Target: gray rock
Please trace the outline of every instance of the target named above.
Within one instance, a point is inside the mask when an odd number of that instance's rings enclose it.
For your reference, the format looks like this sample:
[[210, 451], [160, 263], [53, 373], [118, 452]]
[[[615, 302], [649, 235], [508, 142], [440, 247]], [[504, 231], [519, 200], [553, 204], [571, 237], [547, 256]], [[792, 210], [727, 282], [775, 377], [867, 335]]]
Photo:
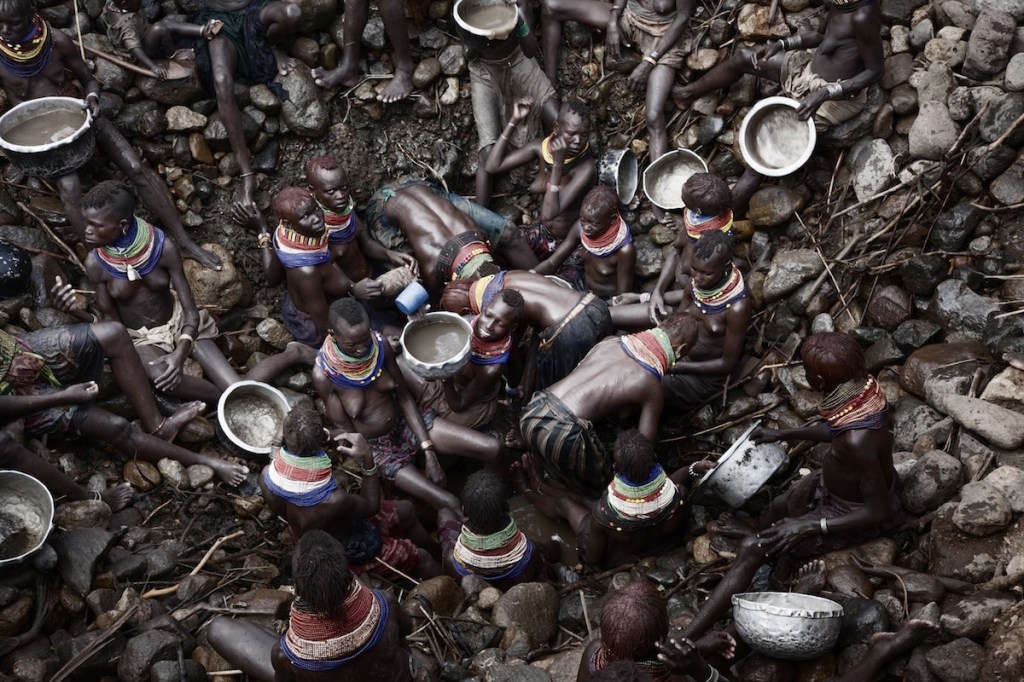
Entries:
[[855, 192], [859, 201], [864, 201], [887, 188], [895, 178], [895, 158], [890, 147], [886, 141], [881, 139], [872, 139], [864, 144], [853, 155], [851, 166], [854, 175], [853, 184]]
[[465, 595], [457, 582], [449, 576], [440, 576], [423, 581], [415, 587], [403, 603], [403, 608], [413, 617], [423, 618], [417, 603], [425, 600], [429, 608], [435, 613], [447, 616], [453, 616], [465, 598]]
[[638, 235], [634, 237], [634, 244], [636, 252], [636, 272], [642, 278], [648, 278], [660, 273], [664, 263], [664, 254], [662, 249], [658, 247], [653, 243], [648, 235]]
[[421, 33], [419, 39], [420, 46], [426, 50], [438, 51], [444, 48], [448, 43], [448, 38], [445, 33], [436, 27], [431, 27]]
[[1018, 92], [1019, 91], [1024, 91], [1024, 53], [1017, 53], [1012, 56], [1007, 65], [1004, 77], [1004, 88], [1008, 91]]
[[893, 88], [889, 97], [889, 101], [895, 114], [904, 115], [910, 114], [916, 112], [918, 107], [919, 99], [918, 91], [911, 85], [907, 83], [903, 83]]
[[796, 211], [803, 207], [806, 202], [806, 197], [798, 192], [788, 188], [775, 185], [768, 185], [760, 188], [751, 198], [746, 217], [759, 227], [768, 227], [781, 225], [792, 218]]
[[100, 528], [79, 528], [58, 534], [50, 542], [58, 557], [58, 567], [65, 582], [80, 595], [84, 596], [90, 591], [95, 563], [108, 550], [114, 539], [113, 535]]
[[[203, 132], [203, 136], [210, 146], [221, 151], [228, 151], [230, 147], [227, 136], [227, 131], [218, 112], [209, 116], [209, 122]], [[242, 110], [241, 118], [243, 133], [247, 141], [252, 141], [259, 132], [259, 125]]]
[[911, 45], [915, 51], [920, 51], [935, 35], [933, 22], [928, 18], [924, 18], [913, 25], [909, 34], [908, 38]]
[[85, 500], [81, 501], [67, 502], [56, 508], [54, 520], [55, 525], [66, 530], [89, 527], [105, 528], [111, 517], [111, 509], [105, 502], [98, 500]]
[[904, 360], [905, 355], [895, 343], [890, 335], [886, 334], [883, 338], [872, 344], [869, 348], [865, 350], [865, 363], [871, 373], [876, 373], [885, 367], [898, 364]]
[[914, 10], [924, 4], [926, 0], [882, 0], [881, 5], [882, 17], [887, 24], [909, 24], [913, 15]]
[[115, 120], [116, 125], [120, 131], [130, 137], [151, 138], [164, 133], [167, 128], [167, 121], [160, 107], [155, 101], [143, 100], [125, 106]]
[[281, 102], [277, 95], [265, 84], [259, 84], [250, 87], [249, 92], [252, 105], [263, 112], [270, 114], [276, 113], [280, 110]]
[[984, 481], [977, 481], [966, 484], [961, 491], [961, 499], [952, 517], [953, 523], [964, 532], [976, 536], [985, 536], [1005, 528], [1012, 520], [1012, 511], [1005, 497], [998, 489]]
[[[1017, 118], [1024, 114], [1024, 93], [1008, 93], [995, 100], [992, 105], [980, 118], [978, 132], [984, 141], [990, 143], [1000, 138]], [[1024, 128], [1019, 127], [1005, 139], [1005, 145], [1011, 147], [1019, 147], [1024, 140]]]
[[945, 64], [953, 68], [960, 66], [966, 57], [967, 43], [962, 40], [943, 38], [937, 37], [927, 42], [924, 48], [924, 54], [925, 58], [932, 62], [937, 62]]
[[500, 641], [502, 634], [502, 629], [486, 622], [468, 622], [464, 616], [458, 620], [450, 621], [447, 626], [453, 636], [466, 651], [475, 652], [480, 651], [496, 645]]
[[167, 128], [169, 132], [187, 132], [200, 131], [207, 125], [208, 121], [207, 117], [184, 106], [171, 106], [164, 115], [167, 121]]
[[977, 208], [968, 200], [962, 200], [953, 207], [940, 214], [933, 225], [929, 240], [931, 244], [940, 249], [950, 251], [961, 250], [967, 243], [984, 214], [981, 210]]
[[136, 84], [146, 97], [156, 102], [168, 105], [185, 105], [203, 96], [204, 90], [194, 67], [188, 77], [179, 79], [161, 81], [155, 78], [141, 77], [136, 80]]
[[962, 465], [957, 459], [943, 452], [936, 450], [925, 453], [920, 457], [906, 477], [902, 479], [903, 486], [902, 497], [905, 508], [912, 513], [923, 513], [937, 508], [955, 495], [960, 486]]
[[900, 349], [908, 353], [938, 338], [942, 330], [941, 326], [928, 320], [918, 319], [912, 319], [901, 323], [893, 333], [893, 339]]
[[963, 338], [980, 339], [985, 332], [988, 316], [997, 309], [989, 300], [973, 292], [962, 281], [949, 279], [943, 282], [937, 287], [928, 309], [929, 317], [943, 326], [949, 333], [954, 331], [959, 333]]
[[904, 53], [895, 54], [887, 58], [885, 62], [885, 71], [879, 85], [884, 89], [889, 90], [902, 83], [907, 83], [914, 72], [914, 68], [913, 55], [908, 52]]
[[553, 682], [548, 672], [532, 665], [510, 665], [498, 664], [487, 667], [483, 673], [483, 682]]
[[1019, 157], [1012, 165], [991, 183], [989, 190], [992, 197], [1004, 205], [1013, 205], [1024, 201], [1024, 157]]
[[866, 311], [869, 318], [884, 329], [893, 330], [903, 322], [908, 320], [913, 312], [913, 301], [910, 293], [894, 285], [888, 285], [876, 291], [869, 302]]
[[[362, 38], [363, 44], [372, 49], [377, 50], [383, 50], [387, 43], [387, 39], [385, 27], [382, 19], [378, 17], [371, 17], [368, 21], [363, 31]], [[343, 41], [338, 44], [343, 44]]]
[[942, 403], [947, 414], [955, 419], [960, 425], [1001, 449], [1014, 450], [1024, 444], [1024, 415], [977, 398], [959, 395], [948, 395]]
[[824, 264], [816, 252], [810, 249], [794, 249], [777, 253], [773, 259], [765, 281], [764, 292], [766, 300], [771, 301], [777, 300], [796, 290], [802, 283], [819, 275], [824, 269]]
[[969, 31], [972, 29], [976, 21], [974, 14], [962, 3], [956, 0], [948, 0], [941, 4], [942, 11], [953, 25]]
[[460, 44], [453, 44], [444, 48], [438, 56], [442, 71], [445, 75], [452, 76], [462, 75], [466, 72], [467, 64], [465, 53], [465, 48]]
[[930, 296], [940, 282], [944, 281], [947, 268], [947, 262], [943, 257], [933, 254], [916, 256], [904, 262], [900, 269], [900, 274], [903, 285], [911, 293], [923, 296]]
[[1009, 56], [1009, 50], [1016, 33], [1015, 21], [1011, 15], [991, 8], [986, 8], [978, 15], [975, 27], [971, 32], [963, 68], [964, 75], [980, 80], [994, 75], [1005, 69]]
[[178, 488], [187, 488], [188, 483], [188, 479], [184, 465], [179, 461], [167, 458], [158, 461], [158, 469], [165, 481]]
[[952, 70], [949, 66], [939, 63], [932, 63], [926, 71], [917, 71], [910, 77], [910, 83], [915, 89], [917, 93], [917, 102], [920, 106], [926, 102], [938, 102], [947, 105], [947, 99], [956, 86]]
[[968, 638], [959, 638], [949, 643], [932, 648], [925, 655], [930, 670], [942, 682], [975, 682], [978, 678], [984, 657], [984, 651], [982, 647]]
[[[92, 72], [97, 81], [102, 85], [104, 90], [123, 96], [130, 87], [133, 81], [132, 73], [106, 60], [96, 59], [94, 68]], [[107, 54], [111, 54], [115, 51], [105, 33], [85, 33], [82, 38], [83, 44], [88, 47], [99, 50]]]
[[983, 399], [1014, 411], [1024, 413], [1024, 372], [1012, 367], [1008, 367], [997, 375], [988, 383], [980, 396]]
[[944, 405], [947, 396], [955, 394], [966, 394], [971, 386], [973, 375], [973, 371], [966, 364], [947, 367], [941, 367], [932, 371], [930, 375], [925, 378], [924, 385], [925, 399], [930, 405], [941, 412], [945, 411]]
[[436, 57], [429, 57], [420, 61], [417, 65], [413, 75], [413, 82], [415, 87], [419, 89], [424, 89], [433, 83], [442, 74], [442, 64]]
[[956, 121], [961, 123], [972, 117], [974, 112], [974, 100], [968, 87], [955, 87], [947, 99], [947, 105], [949, 108], [951, 118]]
[[493, 610], [493, 624], [509, 629], [502, 641], [502, 648], [508, 648], [510, 634], [512, 629], [517, 629], [524, 633], [533, 648], [543, 645], [557, 632], [558, 600], [555, 590], [549, 583], [523, 583], [514, 586], [500, 598]]
[[1024, 21], [1024, 5], [1018, 0], [972, 0], [972, 9], [976, 15], [987, 9], [1005, 12], [1011, 15], [1016, 22]]
[[962, 598], [950, 608], [946, 609], [941, 618], [941, 624], [946, 631], [956, 637], [980, 638], [984, 637], [1001, 613], [1016, 603], [1016, 599], [1008, 593], [986, 592], [978, 592]]
[[205, 682], [207, 677], [205, 668], [197, 661], [186, 658], [184, 661], [186, 674], [182, 675], [178, 661], [160, 661], [154, 664], [150, 672], [149, 682]]
[[119, 680], [126, 682], [148, 682], [151, 668], [159, 661], [177, 661], [177, 651], [180, 644], [179, 638], [168, 632], [161, 630], [149, 630], [129, 639], [123, 655], [119, 659], [117, 670]]
[[959, 134], [958, 127], [951, 117], [945, 103], [939, 102], [925, 102], [920, 105], [920, 110], [910, 130], [909, 137], [909, 150], [912, 158], [921, 159], [939, 160], [951, 149]]
[[914, 443], [922, 433], [933, 427], [942, 420], [942, 415], [926, 404], [915, 397], [910, 395], [902, 395], [897, 402], [893, 415], [894, 451], [910, 451]]
[[299, 64], [285, 76], [278, 75], [276, 79], [288, 94], [288, 100], [283, 102], [281, 112], [285, 124], [296, 134], [307, 137], [318, 137], [325, 132], [329, 123], [329, 111], [323, 99], [323, 91], [314, 83], [309, 67]]

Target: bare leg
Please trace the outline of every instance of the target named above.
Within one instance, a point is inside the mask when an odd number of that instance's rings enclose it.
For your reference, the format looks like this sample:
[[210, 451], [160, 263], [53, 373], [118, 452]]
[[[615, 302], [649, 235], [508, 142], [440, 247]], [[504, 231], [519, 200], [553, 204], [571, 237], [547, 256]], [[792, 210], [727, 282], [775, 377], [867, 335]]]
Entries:
[[835, 679], [835, 682], [871, 682], [880, 679], [883, 668], [892, 660], [913, 650], [917, 645], [939, 633], [941, 626], [924, 620], [915, 619], [908, 621], [897, 633], [877, 633], [870, 638], [870, 646], [863, 660], [840, 677]]
[[557, 85], [557, 69], [562, 30], [560, 25], [567, 20], [574, 20], [596, 29], [603, 30], [608, 26], [611, 4], [594, 0], [544, 0], [542, 7], [542, 36], [544, 48], [544, 70], [553, 85]]
[[415, 67], [412, 60], [408, 35], [407, 20], [400, 0], [378, 0], [378, 6], [388, 35], [392, 44], [395, 67], [395, 74], [390, 82], [377, 97], [380, 102], [391, 103], [407, 98], [412, 92], [413, 88], [412, 75]]
[[764, 177], [756, 171], [749, 167], [747, 167], [740, 179], [733, 188], [733, 209], [736, 215], [745, 215], [750, 199], [763, 181]]
[[413, 503], [407, 500], [401, 500], [393, 502], [404, 536], [420, 547], [425, 549], [435, 554], [438, 549], [437, 543], [426, 530], [417, 517]]
[[321, 68], [313, 69], [312, 74], [319, 87], [330, 88], [341, 85], [352, 87], [358, 83], [357, 70], [362, 34], [368, 20], [369, 0], [345, 0], [345, 7], [344, 11], [342, 61], [335, 69], [327, 70]]
[[461, 503], [458, 497], [436, 485], [425, 477], [415, 466], [411, 465], [401, 468], [395, 478], [395, 486], [400, 490], [423, 501], [438, 510], [447, 508], [456, 510], [461, 509]]
[[220, 258], [211, 253], [203, 250], [196, 245], [186, 233], [172, 199], [165, 185], [152, 169], [144, 165], [129, 143], [110, 121], [101, 117], [96, 120], [97, 139], [106, 154], [135, 185], [142, 200], [154, 213], [160, 226], [165, 229], [179, 246], [186, 257], [196, 260], [205, 267], [217, 270], [221, 268]]
[[294, 341], [289, 343], [283, 352], [270, 357], [258, 363], [245, 375], [245, 379], [256, 381], [269, 382], [291, 366], [300, 365], [312, 366], [316, 360], [317, 350], [299, 342]]
[[215, 386], [218, 390], [218, 397], [214, 400], [219, 399], [219, 393], [241, 379], [221, 352], [214, 341], [210, 339], [201, 339], [196, 341], [191, 355], [203, 369], [205, 375]]
[[765, 559], [765, 552], [758, 547], [756, 536], [749, 536], [743, 542], [732, 567], [684, 631], [684, 637], [694, 638], [702, 636], [720, 619], [731, 609], [731, 596], [743, 590], [748, 586], [756, 571]]
[[503, 450], [499, 441], [495, 438], [474, 430], [447, 421], [442, 418], [436, 418], [429, 432], [439, 453], [448, 455], [468, 457], [488, 463], [496, 463], [499, 459]]
[[266, 36], [273, 52], [277, 63], [278, 73], [283, 76], [288, 74], [298, 64], [295, 60], [274, 44], [283, 38], [291, 35], [298, 31], [302, 16], [300, 7], [292, 2], [278, 1], [270, 3], [260, 12], [260, 21], [267, 27]]
[[515, 488], [543, 514], [550, 518], [563, 518], [575, 533], [579, 534], [582, 523], [590, 514], [590, 508], [573, 498], [564, 489], [546, 484], [542, 480], [531, 455], [525, 454], [512, 468], [512, 477]]
[[110, 364], [115, 381], [128, 398], [145, 429], [161, 438], [172, 440], [179, 430], [201, 412], [205, 406], [200, 402], [183, 404], [173, 415], [165, 419], [161, 415], [148, 383], [146, 371], [124, 327], [118, 323], [110, 322], [104, 322], [91, 325], [92, 332], [99, 342]]
[[246, 142], [242, 126], [240, 110], [233, 91], [234, 83], [233, 77], [237, 62], [237, 55], [234, 46], [226, 36], [219, 35], [209, 42], [209, 51], [218, 110], [224, 123], [231, 149], [238, 161], [242, 185], [236, 197], [240, 204], [253, 204], [256, 187], [256, 179], [251, 166], [251, 154]]
[[492, 174], [486, 171], [485, 164], [493, 145], [489, 145], [479, 150], [478, 155], [478, 165], [475, 178], [475, 194], [474, 201], [479, 204], [485, 207], [489, 207], [492, 196], [493, 182]]
[[675, 70], [666, 66], [660, 65], [654, 67], [648, 78], [647, 85], [645, 106], [650, 148], [650, 161], [654, 162], [666, 153], [668, 146], [665, 106], [668, 100], [675, 74]]
[[214, 650], [234, 667], [241, 670], [249, 677], [264, 682], [273, 682], [275, 675], [270, 655], [280, 636], [249, 621], [220, 616], [211, 621], [207, 634], [210, 643]]
[[196, 453], [150, 435], [144, 434], [130, 424], [127, 420], [94, 406], [88, 406], [86, 417], [80, 426], [82, 435], [88, 438], [108, 443], [130, 458], [137, 457], [153, 463], [165, 458], [173, 459], [187, 466], [195, 464], [203, 464], [211, 467], [224, 482], [233, 487], [243, 482], [249, 472], [245, 466], [233, 463], [200, 453]]
[[696, 81], [685, 86], [678, 86], [672, 89], [672, 97], [677, 107], [683, 111], [687, 110], [693, 101], [703, 95], [730, 86], [741, 78], [744, 73], [752, 73], [778, 82], [781, 78], [781, 69], [785, 53], [780, 52], [767, 61], [755, 65], [753, 58], [756, 50], [749, 48], [743, 48], [738, 50], [727, 60], [717, 65], [710, 71]]
[[[213, 404], [217, 402], [222, 391], [213, 383], [202, 378], [189, 375], [183, 375], [176, 387], [163, 393], [179, 399], [204, 401], [204, 403]], [[163, 366], [155, 363], [167, 354], [154, 346], [141, 346], [135, 349], [141, 360], [150, 383], [152, 384], [163, 371]]]

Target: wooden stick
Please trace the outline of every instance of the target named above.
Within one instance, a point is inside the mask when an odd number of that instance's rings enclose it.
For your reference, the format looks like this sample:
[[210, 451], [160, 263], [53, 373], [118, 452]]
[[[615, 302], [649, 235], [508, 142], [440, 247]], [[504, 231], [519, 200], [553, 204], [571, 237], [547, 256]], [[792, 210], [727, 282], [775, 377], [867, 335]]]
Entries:
[[416, 585], [420, 585], [420, 581], [419, 581], [384, 561], [378, 557], [374, 557], [374, 560], [385, 567], [410, 581]]
[[78, 37], [78, 46], [80, 50], [80, 55], [83, 62], [86, 61], [84, 52], [80, 18], [79, 13], [78, 0], [72, 0], [73, 7], [74, 11], [76, 32]]
[[[245, 530], [238, 530], [217, 540], [205, 554], [201, 560], [189, 574], [189, 576], [193, 576], [199, 573], [212, 556], [221, 546], [227, 542], [245, 534]], [[150, 590], [142, 595], [143, 598], [152, 598], [169, 595], [177, 591], [180, 582], [165, 588]]]
[[1022, 113], [1007, 129], [1003, 134], [988, 146], [988, 151], [990, 152], [1002, 145], [1005, 141], [1024, 121], [1024, 113]]
[[81, 40], [76, 45], [83, 51], [107, 61], [120, 67], [146, 77], [157, 78], [156, 74], [148, 69], [144, 68], [120, 58], [106, 53], [100, 50], [85, 45]]
[[33, 211], [25, 204], [19, 201], [17, 204], [22, 210], [36, 220], [50, 239], [62, 249], [68, 256], [71, 261], [84, 273], [85, 269], [83, 264], [73, 249], [66, 244], [38, 214]]
[[139, 608], [138, 603], [127, 610], [100, 635], [80, 651], [63, 667], [51, 678], [50, 682], [60, 682], [68, 677], [95, 653], [107, 645], [109, 641], [117, 632], [136, 612]]

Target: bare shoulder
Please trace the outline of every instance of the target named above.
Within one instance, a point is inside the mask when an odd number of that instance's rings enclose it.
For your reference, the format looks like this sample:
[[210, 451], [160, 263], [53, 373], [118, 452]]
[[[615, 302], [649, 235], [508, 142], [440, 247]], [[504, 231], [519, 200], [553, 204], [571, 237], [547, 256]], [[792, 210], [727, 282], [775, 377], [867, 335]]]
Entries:
[[832, 439], [832, 448], [847, 462], [855, 463], [860, 467], [871, 467], [880, 466], [888, 440], [886, 430], [857, 429], [851, 429], [840, 434]]

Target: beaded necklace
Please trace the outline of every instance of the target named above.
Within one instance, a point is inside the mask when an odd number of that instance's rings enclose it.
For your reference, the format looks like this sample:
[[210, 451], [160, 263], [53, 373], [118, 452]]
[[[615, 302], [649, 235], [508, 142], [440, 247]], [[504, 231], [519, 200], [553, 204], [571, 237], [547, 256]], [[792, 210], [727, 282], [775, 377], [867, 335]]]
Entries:
[[641, 332], [620, 337], [620, 345], [625, 353], [660, 382], [664, 375], [676, 362], [676, 355], [666, 332], [659, 327]]
[[887, 424], [888, 405], [884, 393], [875, 378], [869, 375], [866, 380], [862, 378], [851, 379], [836, 387], [821, 403], [820, 414], [826, 422], [832, 436], [852, 429], [878, 429], [885, 428]]
[[366, 355], [361, 358], [355, 358], [347, 355], [339, 348], [331, 335], [327, 336], [317, 356], [317, 364], [334, 384], [343, 388], [364, 388], [374, 382], [383, 372], [385, 361], [384, 339], [379, 332], [372, 331], [371, 343]]
[[602, 524], [620, 531], [628, 529], [644, 528], [661, 523], [674, 515], [682, 505], [683, 501], [674, 483], [668, 478], [660, 465], [656, 465], [645, 483], [635, 484], [618, 472], [604, 492], [593, 512], [594, 517]]
[[94, 249], [99, 264], [113, 277], [130, 281], [137, 281], [154, 269], [162, 256], [165, 235], [163, 231], [140, 218], [133, 216], [130, 227], [126, 233], [109, 245]]
[[282, 446], [264, 472], [264, 481], [270, 491], [288, 502], [301, 507], [310, 507], [327, 500], [338, 486], [332, 474], [332, 465], [329, 456], [322, 451], [313, 456], [297, 456]]
[[328, 236], [328, 241], [332, 244], [346, 245], [355, 240], [358, 230], [358, 222], [355, 218], [354, 210], [354, 201], [350, 196], [348, 204], [344, 212], [340, 213], [327, 208], [319, 200], [315, 201], [323, 213]]
[[707, 290], [699, 288], [691, 277], [691, 291], [694, 302], [702, 314], [719, 314], [747, 297], [749, 293], [742, 276], [738, 269], [731, 262], [719, 285]]
[[312, 671], [336, 670], [355, 660], [373, 648], [380, 640], [386, 630], [389, 618], [389, 605], [381, 592], [369, 589], [353, 578], [353, 586], [341, 609], [342, 615], [311, 612], [301, 599], [296, 599], [291, 605], [289, 629], [280, 640], [281, 648], [293, 665], [303, 670]]
[[471, 353], [470, 362], [479, 365], [504, 364], [508, 362], [512, 343], [511, 333], [503, 338], [493, 341], [484, 340], [477, 333], [477, 324], [480, 317], [474, 317], [471, 323], [473, 331], [471, 338]]
[[846, 13], [850, 12], [873, 3], [876, 0], [832, 0], [832, 2], [838, 11]]
[[705, 233], [717, 230], [726, 233], [730, 233], [733, 226], [733, 214], [732, 209], [718, 215], [704, 214], [687, 208], [683, 215], [684, 225], [688, 240], [694, 243]]
[[452, 567], [461, 575], [473, 573], [490, 580], [498, 580], [514, 577], [526, 569], [532, 557], [533, 546], [511, 518], [509, 524], [502, 530], [490, 535], [480, 535], [473, 532], [463, 525], [452, 552]]
[[275, 231], [273, 237], [273, 246], [283, 267], [290, 269], [324, 264], [329, 262], [331, 258], [328, 239], [330, 235], [325, 231], [322, 235], [311, 237], [305, 236], [290, 228], [282, 220]]
[[[653, 682], [670, 682], [672, 677], [666, 666], [662, 662], [655, 660], [643, 660], [639, 661], [634, 661], [637, 667], [646, 672]], [[604, 669], [607, 665], [614, 661], [608, 661], [603, 644], [595, 652], [590, 663], [591, 672], [596, 672]]]
[[482, 241], [474, 240], [461, 248], [457, 253], [452, 265], [449, 275], [451, 281], [468, 278], [474, 275], [482, 265], [493, 261], [488, 245]]
[[48, 65], [52, 52], [53, 43], [48, 24], [39, 14], [35, 14], [27, 35], [18, 42], [11, 42], [0, 38], [0, 60], [8, 71], [17, 76], [24, 78], [29, 78], [37, 75]]
[[631, 231], [629, 227], [617, 212], [612, 222], [604, 232], [594, 237], [588, 236], [580, 227], [580, 234], [581, 242], [587, 251], [598, 258], [605, 258], [610, 256], [633, 241]]

